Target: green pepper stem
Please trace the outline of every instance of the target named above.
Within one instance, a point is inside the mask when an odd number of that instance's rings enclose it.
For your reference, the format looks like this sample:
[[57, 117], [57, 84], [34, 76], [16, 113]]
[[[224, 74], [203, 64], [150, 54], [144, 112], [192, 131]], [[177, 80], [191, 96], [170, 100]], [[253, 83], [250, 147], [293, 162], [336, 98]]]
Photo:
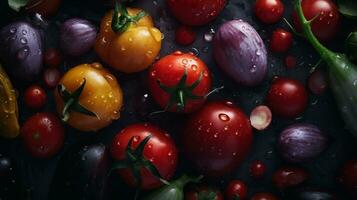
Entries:
[[315, 18], [309, 21], [304, 16], [301, 4], [301, 0], [296, 0], [295, 6], [301, 23], [304, 34], [309, 41], [320, 55], [324, 60], [332, 54], [332, 52], [320, 43], [313, 33], [311, 28], [311, 24], [312, 22]]

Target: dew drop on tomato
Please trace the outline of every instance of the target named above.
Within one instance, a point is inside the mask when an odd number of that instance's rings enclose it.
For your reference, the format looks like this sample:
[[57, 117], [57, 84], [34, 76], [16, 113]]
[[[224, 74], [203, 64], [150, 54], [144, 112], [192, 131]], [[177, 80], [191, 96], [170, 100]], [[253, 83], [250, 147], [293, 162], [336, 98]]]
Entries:
[[223, 113], [219, 114], [219, 119], [223, 121], [229, 121], [230, 119], [228, 115]]

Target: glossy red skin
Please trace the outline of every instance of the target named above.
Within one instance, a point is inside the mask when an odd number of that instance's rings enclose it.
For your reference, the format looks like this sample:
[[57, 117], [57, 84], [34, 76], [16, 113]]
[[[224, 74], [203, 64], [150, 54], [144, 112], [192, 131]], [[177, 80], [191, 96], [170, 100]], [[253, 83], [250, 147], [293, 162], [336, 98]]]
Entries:
[[214, 192], [216, 194], [216, 198], [211, 200], [224, 200], [224, 199], [223, 195], [221, 191], [215, 188], [211, 188], [206, 186], [200, 186], [198, 187], [189, 189], [191, 190], [186, 191], [184, 196], [185, 198], [185, 200], [201, 200], [197, 197], [199, 197], [199, 193], [204, 192]]
[[183, 26], [178, 27], [175, 32], [175, 39], [176, 43], [185, 46], [187, 46], [191, 44], [195, 41], [196, 37], [196, 32], [192, 30], [193, 29], [187, 26], [181, 25]]
[[[157, 168], [161, 176], [166, 180], [170, 180], [174, 173], [175, 172], [178, 160], [178, 154], [177, 149], [174, 142], [167, 133], [160, 129], [156, 127], [149, 124], [143, 123], [145, 124], [137, 124], [131, 125], [125, 128], [118, 133], [113, 140], [111, 147], [111, 154], [114, 160], [123, 160], [125, 157], [125, 151], [129, 141], [133, 137], [135, 137], [132, 144], [132, 148], [136, 148], [138, 144], [150, 134], [152, 135], [152, 138], [149, 140], [144, 149], [143, 155], [145, 159], [151, 160], [152, 164]], [[153, 175], [145, 168], [142, 168], [140, 172], [142, 179], [141, 185], [141, 189], [145, 190], [154, 189], [164, 184]], [[118, 173], [123, 180], [131, 187], [135, 187], [135, 179], [130, 169], [123, 169], [118, 171]]]
[[226, 3], [226, 0], [206, 0], [202, 1], [194, 0], [167, 0], [168, 7], [172, 14], [177, 20], [186, 25], [194, 26], [198, 26], [206, 24], [214, 20], [220, 13], [223, 9]]
[[262, 178], [265, 174], [266, 170], [266, 167], [264, 163], [260, 161], [255, 161], [251, 163], [250, 168], [250, 173], [253, 178], [258, 179]]
[[350, 160], [345, 163], [344, 164], [340, 171], [338, 179], [339, 183], [343, 186], [345, 190], [349, 192], [349, 193], [352, 197], [357, 198], [357, 159], [352, 159], [354, 160]]
[[291, 33], [283, 29], [279, 28], [273, 32], [272, 37], [270, 43], [270, 48], [273, 52], [280, 53], [287, 52], [291, 47], [293, 43], [293, 37]]
[[[328, 41], [334, 38], [338, 32], [340, 25], [341, 18], [336, 5], [333, 1], [329, 0], [302, 0], [302, 8], [305, 16], [307, 20], [312, 20], [315, 16], [320, 15], [311, 24], [314, 35], [321, 41]], [[298, 31], [302, 30], [300, 22], [296, 12], [293, 12], [293, 22], [295, 27]]]
[[322, 95], [326, 90], [328, 86], [326, 73], [323, 71], [319, 69], [318, 69], [311, 73], [308, 79], [308, 84], [307, 82], [308, 87], [313, 94], [318, 95]]
[[252, 196], [250, 200], [279, 200], [276, 196], [270, 193], [258, 193]]
[[247, 187], [245, 183], [241, 181], [237, 180], [234, 180], [230, 181], [226, 188], [225, 193], [226, 200], [234, 200], [235, 197], [239, 197], [240, 200], [242, 200], [246, 199], [247, 195]]
[[[176, 86], [183, 75], [186, 67], [187, 67], [187, 76], [186, 85], [188, 86], [192, 85], [195, 81], [199, 79], [201, 71], [203, 75], [202, 81], [198, 85], [193, 91], [193, 94], [199, 96], [205, 96], [211, 89], [211, 75], [205, 63], [194, 55], [190, 53], [183, 53], [178, 51], [173, 53], [162, 58], [152, 66], [149, 72], [148, 76], [149, 87], [154, 100], [158, 103], [161, 108], [165, 108], [169, 101], [170, 95], [160, 88], [157, 82], [158, 79], [164, 85], [169, 87]], [[200, 99], [187, 99], [184, 110], [180, 112], [189, 113], [195, 111], [201, 107], [205, 101], [205, 97]], [[174, 112], [178, 112], [176, 105], [173, 105], [168, 111]]]
[[284, 12], [284, 6], [281, 0], [257, 0], [254, 5], [254, 12], [257, 18], [262, 22], [266, 24], [269, 24], [276, 23], [280, 20], [282, 19]]
[[24, 97], [24, 102], [26, 106], [32, 109], [36, 110], [42, 108], [45, 104], [47, 100], [47, 95], [44, 89], [41, 87], [37, 85], [32, 85], [25, 90]]
[[293, 118], [297, 117], [302, 114], [305, 110], [307, 106], [308, 102], [308, 95], [306, 90], [304, 86], [298, 81], [293, 79], [287, 78], [276, 78], [273, 82], [267, 96], [267, 103], [273, 113], [281, 117], [288, 118]]
[[190, 117], [186, 124], [182, 138], [182, 149], [187, 158], [193, 165], [193, 166], [199, 173], [211, 178], [218, 178], [218, 177], [231, 172], [239, 166], [251, 148], [252, 140], [252, 129], [249, 121], [245, 114], [237, 107], [230, 102], [211, 102], [206, 104], [203, 108]]
[[275, 187], [281, 190], [299, 185], [305, 181], [308, 177], [309, 176], [307, 172], [304, 169], [296, 167], [283, 167], [274, 172], [273, 177], [273, 183]]
[[48, 158], [52, 156], [58, 152], [62, 148], [64, 139], [64, 130], [60, 120], [59, 120], [57, 116], [51, 113], [37, 113], [26, 120], [21, 129], [21, 137], [26, 148], [29, 153], [33, 156], [39, 158]]
[[62, 61], [62, 57], [60, 52], [59, 51], [59, 50], [52, 48], [49, 49], [45, 51], [43, 59], [44, 59], [44, 64], [48, 67], [59, 67]]

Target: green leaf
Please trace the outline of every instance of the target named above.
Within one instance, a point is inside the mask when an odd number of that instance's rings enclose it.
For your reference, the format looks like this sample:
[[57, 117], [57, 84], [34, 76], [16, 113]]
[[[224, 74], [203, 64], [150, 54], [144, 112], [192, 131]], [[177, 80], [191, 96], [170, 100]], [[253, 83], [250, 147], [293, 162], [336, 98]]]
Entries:
[[136, 156], [141, 157], [143, 156], [143, 152], [146, 145], [151, 138], [152, 136], [151, 134], [149, 135], [142, 140], [135, 150], [135, 152], [134, 152]]
[[338, 0], [337, 3], [338, 3], [338, 7], [340, 12], [341, 13], [345, 16], [349, 18], [357, 20], [357, 4], [355, 0]]
[[29, 0], [8, 0], [8, 3], [9, 7], [18, 12], [20, 11], [20, 9], [28, 4]]
[[72, 111], [80, 113], [86, 115], [95, 117], [100, 118], [96, 115], [97, 114], [87, 109], [80, 104], [78, 103], [76, 103], [76, 105], [75, 103], [71, 109]]

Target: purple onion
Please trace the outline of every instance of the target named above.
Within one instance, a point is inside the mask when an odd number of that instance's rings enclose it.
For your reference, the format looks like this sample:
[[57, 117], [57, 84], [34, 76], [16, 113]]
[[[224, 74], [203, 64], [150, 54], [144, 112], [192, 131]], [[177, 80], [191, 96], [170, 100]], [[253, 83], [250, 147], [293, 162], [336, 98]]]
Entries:
[[321, 131], [318, 127], [310, 124], [303, 123], [301, 124], [296, 124], [292, 125], [287, 128], [280, 134], [278, 143], [281, 154], [284, 159], [289, 162], [296, 163], [304, 162], [316, 157], [323, 151], [324, 151], [327, 146], [328, 139]]
[[233, 20], [225, 23], [220, 27], [215, 36], [213, 44], [214, 57], [218, 65], [226, 74], [232, 78], [238, 83], [245, 86], [255, 86], [261, 83], [264, 79], [267, 73], [267, 54], [265, 46], [261, 38], [254, 28], [249, 24], [241, 20]]
[[94, 45], [97, 33], [96, 27], [92, 23], [88, 21], [83, 19], [73, 18], [65, 21], [61, 27], [60, 34], [60, 45], [62, 50], [64, 54], [75, 57], [80, 56], [89, 51], [92, 47]]

